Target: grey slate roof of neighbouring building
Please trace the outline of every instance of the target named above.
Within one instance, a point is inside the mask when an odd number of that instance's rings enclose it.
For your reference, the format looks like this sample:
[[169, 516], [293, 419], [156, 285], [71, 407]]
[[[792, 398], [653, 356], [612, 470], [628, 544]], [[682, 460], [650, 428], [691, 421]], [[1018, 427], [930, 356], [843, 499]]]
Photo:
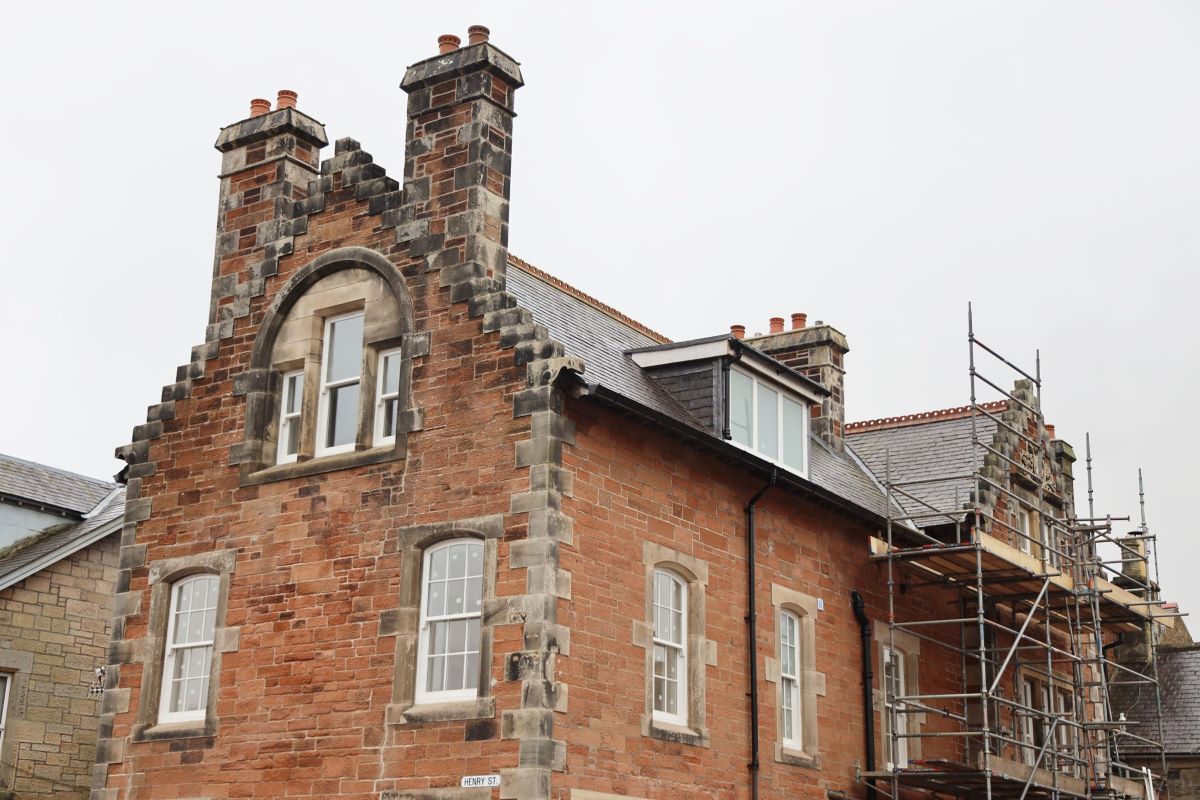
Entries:
[[4, 589], [100, 539], [119, 531], [123, 521], [125, 487], [120, 487], [105, 495], [99, 505], [88, 511], [95, 512], [78, 522], [65, 522], [16, 542], [0, 551], [0, 590]]
[[[1168, 755], [1200, 755], [1200, 643], [1181, 647], [1159, 647], [1157, 663], [1163, 709], [1163, 744]], [[1116, 685], [1110, 690], [1114, 714], [1124, 713], [1127, 719], [1140, 723], [1134, 730], [1140, 735], [1156, 740], [1158, 722], [1155, 712], [1156, 703], [1153, 685]], [[1146, 745], [1126, 739], [1121, 745], [1122, 752], [1144, 753], [1149, 750]], [[1144, 665], [1135, 665], [1139, 671], [1146, 671]]]
[[117, 484], [84, 476], [6, 455], [0, 454], [0, 495], [81, 515], [91, 510], [115, 488]]
[[[957, 509], [970, 500], [972, 485], [970, 474], [981, 463], [983, 450], [972, 447], [971, 434], [972, 421], [968, 415], [861, 431], [847, 430], [846, 442], [881, 481], [888, 474], [893, 483], [963, 476], [950, 481], [904, 486], [904, 490], [940, 510]], [[997, 424], [981, 414], [976, 419], [977, 432], [982, 440], [990, 441]], [[897, 496], [897, 502], [909, 513], [915, 514], [931, 510], [914, 500]]]
[[[548, 276], [540, 277], [532, 267], [518, 263], [512, 265], [506, 275], [507, 288], [521, 305], [533, 313], [534, 321], [547, 327], [552, 337], [563, 343], [567, 353], [584, 359], [587, 383], [598, 383], [632, 401], [711, 436], [712, 432], [703, 427], [668, 393], [626, 355], [626, 351], [661, 344], [662, 340], [638, 329], [633, 321], [623, 322], [615, 316], [617, 312], [582, 298]], [[810, 438], [809, 478], [813, 484], [876, 515], [885, 516], [885, 496], [878, 483], [853, 453], [836, 453], [816, 436]]]

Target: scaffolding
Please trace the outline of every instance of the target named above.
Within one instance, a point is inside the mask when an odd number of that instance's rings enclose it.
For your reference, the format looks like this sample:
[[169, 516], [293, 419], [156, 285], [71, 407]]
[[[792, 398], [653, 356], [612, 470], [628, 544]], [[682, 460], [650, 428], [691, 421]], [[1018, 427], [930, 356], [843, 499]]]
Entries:
[[[1071, 450], [1047, 431], [1042, 414], [1040, 353], [1028, 372], [979, 339], [968, 306], [970, 467], [959, 474], [895, 480], [889, 454], [883, 473], [889, 511], [885, 540], [872, 539], [870, 558], [886, 567], [888, 634], [880, 654], [884, 767], [863, 774], [875, 790], [895, 798], [910, 790], [970, 798], [1094, 798], [1108, 800], [1151, 800], [1165, 776], [1160, 691], [1154, 657], [1159, 629], [1174, 622], [1159, 598], [1156, 547], [1142, 508], [1141, 525], [1125, 536], [1114, 532], [1129, 517], [1097, 516], [1093, 507], [1091, 441], [1087, 438], [1088, 512], [1077, 515], [1071, 485]], [[914, 680], [913, 643], [926, 643], [956, 653], [963, 678], [955, 691]], [[1120, 685], [1145, 687], [1152, 692], [1159, 725], [1148, 730], [1113, 714], [1110, 691]], [[1143, 647], [1145, 666], [1139, 669], [1112, 652], [1134, 641]], [[1155, 772], [1132, 766], [1122, 757], [1123, 748], [1156, 756]], [[903, 594], [942, 590], [922, 605]]]

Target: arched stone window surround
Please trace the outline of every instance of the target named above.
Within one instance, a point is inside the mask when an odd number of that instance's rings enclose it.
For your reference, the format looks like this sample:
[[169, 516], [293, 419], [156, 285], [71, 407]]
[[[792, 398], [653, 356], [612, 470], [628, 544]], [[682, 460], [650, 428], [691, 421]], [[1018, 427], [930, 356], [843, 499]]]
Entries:
[[[820, 605], [817, 598], [774, 583], [770, 586], [775, 628], [773, 639], [776, 653], [765, 660], [766, 680], [776, 686], [774, 702], [776, 721], [775, 761], [817, 769], [822, 766], [818, 738], [818, 699], [826, 695], [825, 674], [816, 670], [817, 635], [816, 630]], [[796, 742], [784, 745], [781, 712], [783, 703], [780, 661], [778, 657], [779, 629], [783, 613], [791, 614], [799, 623], [799, 664], [798, 674], [801, 714], [800, 712], [799, 748], [795, 747]]]
[[[495, 594], [499, 542], [504, 530], [503, 515], [491, 516], [404, 527], [395, 531], [396, 550], [401, 554], [401, 571], [399, 605], [395, 612], [386, 612], [380, 622], [379, 635], [396, 637], [396, 670], [391, 704], [387, 708], [386, 723], [395, 725], [456, 720], [493, 718], [495, 714], [495, 699], [492, 694], [492, 655], [493, 627], [507, 619], [499, 610], [504, 604]], [[418, 629], [425, 553], [429, 548], [453, 539], [477, 539], [484, 544], [484, 566], [480, 639], [480, 668], [477, 697], [473, 699], [417, 706], [415, 693], [420, 633]]]
[[[326, 252], [299, 269], [279, 291], [263, 316], [252, 350], [249, 370], [235, 380], [234, 393], [246, 395], [245, 440], [235, 451], [233, 461], [240, 464], [242, 485], [249, 485], [406, 457], [407, 433], [420, 429], [421, 412], [412, 405], [411, 377], [413, 357], [429, 354], [429, 334], [415, 332], [413, 302], [403, 277], [394, 264], [378, 252], [362, 247], [345, 247]], [[366, 270], [384, 280], [399, 311], [387, 326], [368, 326], [364, 331], [364, 347], [375, 353], [398, 347], [403, 355], [400, 379], [400, 409], [395, 442], [380, 446], [372, 445], [374, 405], [376, 383], [375, 358], [364, 359], [357, 442], [354, 451], [314, 458], [309, 452], [293, 463], [275, 464], [275, 448], [283, 374], [271, 363], [276, 340], [291, 310], [319, 281], [347, 269]]]

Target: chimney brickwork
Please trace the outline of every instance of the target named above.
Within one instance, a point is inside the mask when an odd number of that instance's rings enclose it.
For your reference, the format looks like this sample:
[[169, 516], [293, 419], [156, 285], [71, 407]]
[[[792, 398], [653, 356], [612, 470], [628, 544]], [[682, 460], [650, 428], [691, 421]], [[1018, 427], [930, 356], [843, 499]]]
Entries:
[[[846, 337], [831, 326], [822, 324], [804, 327], [804, 315], [793, 315], [793, 329], [745, 340], [749, 344], [826, 387], [831, 393], [819, 405], [813, 407], [812, 430], [836, 451], [841, 452], [844, 448], [844, 358], [849, 349]], [[781, 317], [778, 324], [772, 319], [772, 329], [783, 327]]]
[[439, 270], [442, 285], [452, 287], [452, 300], [467, 299], [473, 278], [493, 278], [503, 284], [506, 267], [515, 89], [524, 84], [518, 63], [485, 40], [476, 45], [448, 51], [409, 67], [401, 86], [408, 94], [404, 203], [392, 218], [397, 226], [397, 243], [408, 243], [412, 257], [425, 256], [428, 270]]

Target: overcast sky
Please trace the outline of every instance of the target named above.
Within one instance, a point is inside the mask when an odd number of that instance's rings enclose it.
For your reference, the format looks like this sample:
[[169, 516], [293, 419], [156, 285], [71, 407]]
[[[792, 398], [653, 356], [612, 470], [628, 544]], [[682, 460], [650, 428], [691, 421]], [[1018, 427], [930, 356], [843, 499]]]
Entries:
[[1193, 2], [1046, 2], [562, 3], [200, 3], [22, 3], [5, 8], [0, 139], [9, 181], [0, 199], [4, 286], [0, 292], [0, 451], [101, 477], [122, 467], [112, 456], [205, 334], [216, 213], [219, 128], [245, 117], [250, 99], [294, 88], [301, 109], [325, 123], [331, 139], [354, 136], [396, 177], [402, 173], [405, 96], [398, 86], [406, 65], [434, 54], [437, 35], [488, 24], [495, 44], [522, 62], [527, 85], [517, 97], [510, 250], [677, 340], [712, 334], [735, 322], [765, 332], [768, 318], [801, 310], [842, 330], [850, 341], [846, 401], [850, 420], [901, 414], [967, 403], [966, 306], [973, 300], [979, 337], [1031, 368], [1041, 348], [1046, 416], [1081, 455], [1077, 496], [1085, 504], [1082, 463], [1084, 432], [1092, 434], [1098, 512], [1137, 515], [1137, 467], [1146, 471], [1148, 520], [1162, 538], [1160, 565], [1167, 596], [1200, 610], [1194, 518], [1198, 326], [1194, 317], [1200, 237], [1200, 5]]

